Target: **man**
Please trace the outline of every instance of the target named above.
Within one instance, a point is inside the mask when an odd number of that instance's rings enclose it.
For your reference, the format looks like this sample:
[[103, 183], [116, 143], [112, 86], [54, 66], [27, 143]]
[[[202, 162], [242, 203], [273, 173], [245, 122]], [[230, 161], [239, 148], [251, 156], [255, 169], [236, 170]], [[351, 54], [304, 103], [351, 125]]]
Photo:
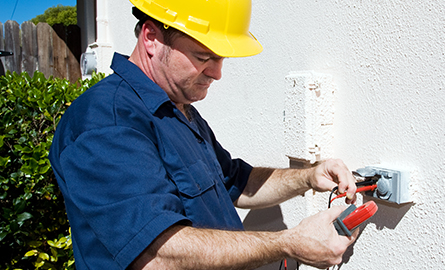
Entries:
[[64, 197], [71, 228], [77, 269], [250, 269], [289, 257], [304, 263], [323, 268], [340, 263], [346, 248], [355, 240], [357, 232], [350, 238], [338, 235], [332, 222], [345, 208], [335, 207], [303, 220], [297, 227], [279, 232], [245, 232], [234, 206], [245, 208], [262, 208], [272, 206], [310, 190], [329, 191], [338, 185], [340, 193], [347, 192], [349, 203], [354, 201], [355, 179], [340, 160], [329, 160], [314, 168], [303, 170], [256, 168], [239, 159], [232, 159], [217, 141], [210, 127], [191, 104], [204, 98], [211, 83], [221, 78], [221, 70], [224, 57], [241, 57], [259, 53], [263, 49], [248, 31], [250, 16], [250, 0], [205, 1], [159, 0], [131, 0], [135, 6], [134, 14], [140, 20], [136, 28], [137, 43], [131, 57], [115, 54], [112, 66], [115, 73], [88, 90], [71, 105], [58, 125], [50, 155], [50, 159]]

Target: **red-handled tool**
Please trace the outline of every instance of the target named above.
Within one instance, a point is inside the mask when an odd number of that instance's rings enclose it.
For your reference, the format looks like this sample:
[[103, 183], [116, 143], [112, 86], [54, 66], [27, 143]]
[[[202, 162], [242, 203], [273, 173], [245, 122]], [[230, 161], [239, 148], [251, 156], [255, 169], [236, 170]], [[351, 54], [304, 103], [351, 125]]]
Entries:
[[341, 235], [345, 235], [350, 236], [352, 235], [352, 231], [356, 228], [362, 223], [371, 217], [377, 212], [378, 208], [374, 201], [370, 201], [357, 208], [355, 205], [351, 205], [334, 221], [334, 225], [337, 231]]

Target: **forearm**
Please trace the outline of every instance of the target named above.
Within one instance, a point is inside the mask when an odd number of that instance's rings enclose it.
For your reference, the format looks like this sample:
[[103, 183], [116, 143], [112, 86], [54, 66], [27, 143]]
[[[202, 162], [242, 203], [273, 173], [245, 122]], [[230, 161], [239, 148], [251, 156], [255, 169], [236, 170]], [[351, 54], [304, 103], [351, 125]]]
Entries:
[[283, 232], [256, 232], [234, 231], [227, 231], [208, 229], [198, 229], [186, 226], [175, 225], [167, 230], [156, 239], [137, 259], [129, 269], [155, 269], [159, 270], [166, 269], [172, 270], [177, 269], [183, 270], [188, 269], [194, 270], [205, 269], [253, 269], [265, 264], [280, 260], [285, 257], [282, 240]]
[[352, 174], [341, 160], [335, 159], [329, 159], [314, 167], [307, 169], [280, 169], [254, 168], [249, 177], [248, 182], [241, 196], [235, 203], [236, 206], [242, 208], [261, 208], [273, 206], [298, 195], [300, 195], [310, 189], [321, 192], [330, 191], [338, 185], [338, 192], [341, 193], [347, 192], [347, 203], [353, 203], [355, 200], [355, 194], [356, 190], [355, 179]]
[[256, 167], [252, 171], [249, 177], [248, 182], [241, 196], [235, 203], [236, 206], [242, 208], [261, 208], [270, 207], [278, 204], [296, 196], [301, 195], [311, 188], [309, 179], [313, 173], [313, 169], [277, 169]]
[[307, 264], [323, 269], [340, 263], [343, 255], [349, 245], [354, 242], [358, 234], [357, 229], [350, 238], [339, 235], [332, 224], [333, 221], [346, 207], [335, 206], [329, 209], [304, 219], [297, 227], [277, 232], [262, 232], [228, 231], [209, 229], [200, 229], [179, 225], [175, 225], [165, 231], [150, 245], [140, 255], [127, 269], [132, 270], [188, 270], [229, 269], [233, 270], [240, 269], [253, 269], [288, 257]]

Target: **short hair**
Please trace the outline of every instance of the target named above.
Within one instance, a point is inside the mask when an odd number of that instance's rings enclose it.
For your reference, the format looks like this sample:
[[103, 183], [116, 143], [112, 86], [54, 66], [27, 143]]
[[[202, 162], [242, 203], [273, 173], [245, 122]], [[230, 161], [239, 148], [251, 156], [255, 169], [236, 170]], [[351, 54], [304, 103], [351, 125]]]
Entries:
[[159, 28], [163, 36], [164, 40], [164, 44], [168, 46], [171, 46], [174, 40], [179, 37], [181, 36], [185, 36], [186, 34], [157, 20], [153, 18], [142, 12], [142, 11], [135, 7], [133, 7], [133, 15], [139, 20], [135, 27], [134, 31], [136, 38], [138, 38], [140, 34], [142, 29], [142, 25], [147, 21], [149, 20], [153, 22], [157, 28]]

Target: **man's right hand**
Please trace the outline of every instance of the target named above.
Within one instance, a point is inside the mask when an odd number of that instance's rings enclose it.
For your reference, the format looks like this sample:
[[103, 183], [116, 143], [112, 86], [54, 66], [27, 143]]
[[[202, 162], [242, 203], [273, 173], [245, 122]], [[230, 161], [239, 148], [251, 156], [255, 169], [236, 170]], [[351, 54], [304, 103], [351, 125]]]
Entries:
[[345, 209], [345, 207], [339, 206], [338, 205], [302, 220], [298, 226], [284, 232], [286, 246], [290, 249], [288, 251], [289, 256], [303, 263], [322, 269], [342, 263], [342, 257], [347, 248], [356, 240], [359, 231], [358, 229], [349, 237], [339, 235], [334, 227], [333, 222]]

